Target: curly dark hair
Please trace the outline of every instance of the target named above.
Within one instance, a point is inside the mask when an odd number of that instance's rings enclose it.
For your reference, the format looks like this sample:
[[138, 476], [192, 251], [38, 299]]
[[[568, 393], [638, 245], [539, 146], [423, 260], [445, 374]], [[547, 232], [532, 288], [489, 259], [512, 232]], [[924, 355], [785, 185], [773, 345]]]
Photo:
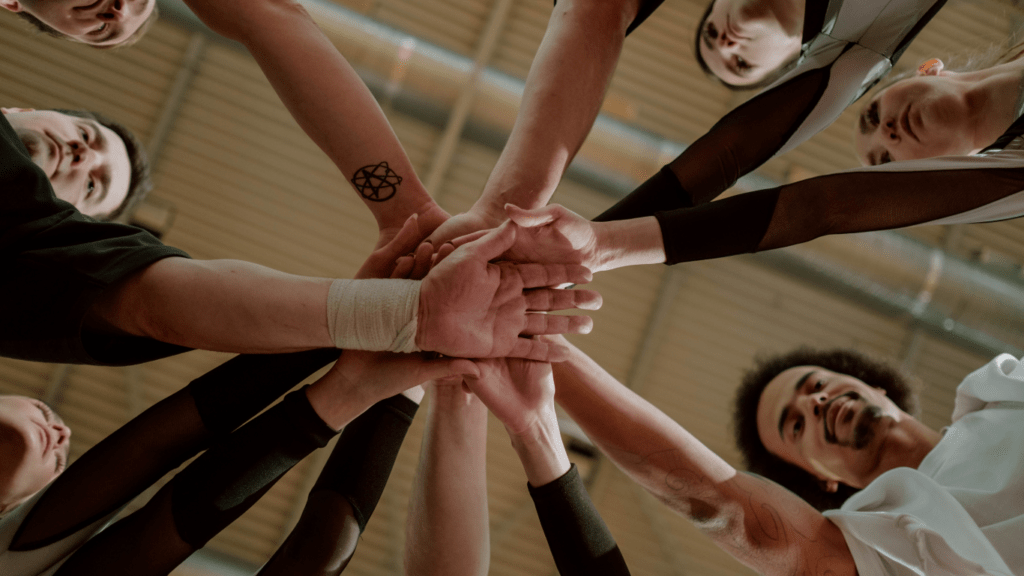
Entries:
[[126, 148], [131, 167], [131, 171], [128, 192], [123, 203], [110, 213], [105, 215], [97, 216], [97, 219], [110, 220], [116, 219], [123, 214], [129, 214], [146, 196], [151, 190], [153, 186], [151, 178], [149, 159], [141, 142], [128, 128], [97, 112], [57, 109], [53, 110], [71, 116], [93, 120], [108, 128], [120, 137]]
[[706, 76], [718, 82], [733, 91], [759, 90], [772, 84], [793, 68], [799, 58], [799, 55], [768, 74], [758, 82], [744, 85], [734, 85], [723, 80], [710, 69], [701, 53], [700, 46], [704, 27], [716, 0], [712, 0], [698, 22], [694, 44], [694, 53], [699, 66]]
[[[98, 49], [118, 49], [128, 47], [137, 43], [148, 31], [159, 17], [158, 5], [154, 5], [153, 9], [150, 15], [139, 27], [134, 33], [118, 44], [110, 45], [98, 46], [91, 44], [86, 44]], [[39, 32], [58, 39], [65, 39], [75, 42], [79, 42], [64, 33], [57, 30], [31, 14], [23, 10], [15, 13], [21, 18], [28, 23]]]
[[910, 414], [917, 413], [917, 399], [914, 390], [915, 379], [892, 365], [855, 351], [842, 349], [822, 350], [802, 347], [786, 354], [755, 358], [755, 366], [745, 373], [736, 395], [733, 416], [735, 440], [743, 456], [748, 470], [773, 480], [800, 496], [820, 511], [838, 508], [859, 490], [841, 483], [836, 493], [825, 492], [817, 478], [808, 472], [781, 459], [768, 451], [762, 442], [757, 427], [757, 413], [762, 391], [781, 372], [797, 366], [818, 366], [834, 372], [854, 377], [871, 386], [885, 390], [887, 396], [896, 406]]

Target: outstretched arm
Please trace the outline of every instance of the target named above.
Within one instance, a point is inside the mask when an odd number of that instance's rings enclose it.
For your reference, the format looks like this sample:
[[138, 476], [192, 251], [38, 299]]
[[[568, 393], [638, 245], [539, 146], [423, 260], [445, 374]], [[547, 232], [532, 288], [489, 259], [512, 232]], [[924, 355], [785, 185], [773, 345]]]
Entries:
[[[187, 5], [213, 30], [246, 46], [300, 126], [331, 159], [355, 188], [383, 230], [397, 230], [411, 213], [419, 213], [433, 230], [447, 216], [435, 204], [416, 175], [407, 156], [375, 99], [351, 66], [324, 35], [300, 3], [294, 0], [188, 0]], [[380, 177], [382, 185], [373, 184]]]
[[[560, 291], [546, 286], [590, 281], [590, 274], [584, 267], [553, 264], [490, 264], [514, 243], [516, 230], [509, 224], [457, 249], [422, 280], [328, 280], [283, 274], [259, 266], [231, 261], [200, 262], [179, 258], [166, 258], [103, 293], [93, 308], [93, 325], [181, 345], [228, 351], [270, 352], [330, 346], [375, 351], [434, 351], [457, 357], [513, 356], [549, 360], [555, 349], [525, 337], [536, 334], [589, 331], [592, 324], [588, 317], [535, 314], [530, 313], [570, 308], [599, 308], [600, 295], [586, 290]], [[407, 254], [416, 247], [415, 218], [410, 218], [393, 243], [374, 254], [392, 253], [384, 262], [393, 263], [398, 254]]]
[[765, 479], [737, 471], [663, 413], [618, 382], [578, 349], [571, 348], [569, 361], [553, 365], [557, 390], [555, 398], [604, 453], [632, 478], [678, 513], [689, 518], [717, 544], [741, 562], [763, 574], [772, 575], [835, 573], [850, 576], [856, 573], [854, 562], [840, 530], [799, 497], [778, 485]]
[[527, 475], [528, 487], [556, 565], [561, 576], [620, 576], [630, 574], [614, 539], [592, 503], [577, 470], [571, 466], [561, 439], [554, 403], [554, 387], [551, 364], [511, 359], [478, 360], [480, 375], [465, 378], [468, 384], [488, 407], [504, 424]]
[[[555, 5], [543, 39], [529, 71], [520, 108], [509, 139], [478, 200], [467, 214], [457, 216], [433, 236], [436, 245], [460, 235], [499, 224], [506, 218], [502, 207], [509, 202], [525, 208], [542, 207], [548, 202], [564, 172], [584, 141], [597, 115], [621, 52], [627, 29], [637, 16], [641, 0], [559, 0]], [[652, 10], [661, 2], [647, 1]]]
[[487, 411], [476, 396], [464, 390], [460, 380], [453, 383], [435, 383], [425, 387], [430, 399], [425, 433], [410, 502], [406, 528], [405, 568], [407, 576], [482, 576], [488, 573], [490, 556], [486, 472]]

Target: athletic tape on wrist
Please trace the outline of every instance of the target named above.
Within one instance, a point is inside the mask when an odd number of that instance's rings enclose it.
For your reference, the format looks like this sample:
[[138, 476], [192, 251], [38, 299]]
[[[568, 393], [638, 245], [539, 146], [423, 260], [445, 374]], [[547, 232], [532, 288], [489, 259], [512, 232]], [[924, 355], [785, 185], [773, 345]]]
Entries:
[[329, 333], [337, 348], [373, 351], [410, 352], [420, 351], [415, 343], [420, 285], [420, 281], [395, 279], [376, 279], [356, 280], [338, 279], [333, 282], [329, 291], [327, 305], [327, 316]]

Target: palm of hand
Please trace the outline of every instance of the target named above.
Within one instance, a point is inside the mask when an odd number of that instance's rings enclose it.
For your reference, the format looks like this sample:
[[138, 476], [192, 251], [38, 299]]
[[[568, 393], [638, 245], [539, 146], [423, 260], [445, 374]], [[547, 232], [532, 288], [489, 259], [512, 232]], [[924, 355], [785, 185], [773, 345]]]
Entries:
[[478, 361], [481, 372], [480, 378], [468, 379], [471, 389], [489, 409], [506, 427], [513, 434], [521, 433], [529, 429], [541, 419], [546, 410], [553, 409], [553, 401], [555, 390], [550, 363], [512, 358], [496, 358]]
[[[506, 263], [496, 264], [471, 260], [464, 254], [456, 253], [445, 260], [423, 280], [419, 309], [420, 331], [417, 335], [417, 344], [421, 349], [435, 351], [451, 356], [469, 358], [479, 358], [501, 356], [511, 353], [526, 325], [526, 300], [523, 294], [523, 282], [514, 266]], [[433, 318], [431, 322], [424, 322], [425, 317]]]

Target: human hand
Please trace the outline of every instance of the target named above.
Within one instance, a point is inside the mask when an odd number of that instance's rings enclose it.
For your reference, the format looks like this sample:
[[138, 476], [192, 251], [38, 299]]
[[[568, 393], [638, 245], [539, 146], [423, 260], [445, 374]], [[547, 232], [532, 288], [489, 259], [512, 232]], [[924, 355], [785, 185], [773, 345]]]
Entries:
[[346, 350], [332, 368], [307, 391], [307, 396], [317, 412], [327, 424], [337, 429], [367, 408], [379, 401], [429, 381], [478, 374], [480, 369], [472, 361], [460, 358], [427, 359], [426, 355]]
[[[411, 267], [403, 274], [396, 274], [396, 266], [399, 259], [415, 251], [423, 251], [429, 254], [433, 251], [428, 244], [420, 244], [425, 235], [420, 228], [420, 218], [419, 214], [413, 214], [406, 220], [401, 228], [393, 233], [390, 240], [373, 251], [357, 272], [355, 279], [378, 278], [410, 278]], [[421, 279], [425, 273], [421, 276], [411, 279]]]
[[472, 210], [452, 216], [431, 233], [428, 239], [434, 246], [440, 246], [453, 239], [481, 230], [488, 230], [496, 227], [501, 224], [504, 218], [494, 218]]
[[556, 204], [533, 210], [524, 210], [510, 204], [504, 206], [510, 219], [519, 226], [514, 244], [502, 257], [517, 262], [532, 262], [574, 264], [580, 264], [593, 271], [600, 270], [598, 255], [598, 239], [592, 222], [565, 208]]
[[554, 399], [555, 389], [550, 363], [513, 358], [492, 358], [476, 360], [479, 371], [479, 376], [466, 376], [463, 381], [469, 388], [505, 426], [510, 435], [518, 436], [540, 427], [555, 417]]
[[601, 303], [600, 294], [586, 290], [558, 290], [545, 287], [568, 283], [590, 282], [591, 273], [580, 265], [489, 263], [514, 245], [516, 233], [515, 225], [506, 223], [477, 240], [460, 247], [435, 267], [421, 282], [416, 343], [420, 349], [440, 352], [449, 356], [472, 358], [503, 357], [507, 356], [547, 361], [563, 357], [560, 347], [527, 337], [532, 335], [566, 333], [588, 333], [593, 326], [588, 316], [565, 316], [527, 313], [577, 308], [598, 309]]

